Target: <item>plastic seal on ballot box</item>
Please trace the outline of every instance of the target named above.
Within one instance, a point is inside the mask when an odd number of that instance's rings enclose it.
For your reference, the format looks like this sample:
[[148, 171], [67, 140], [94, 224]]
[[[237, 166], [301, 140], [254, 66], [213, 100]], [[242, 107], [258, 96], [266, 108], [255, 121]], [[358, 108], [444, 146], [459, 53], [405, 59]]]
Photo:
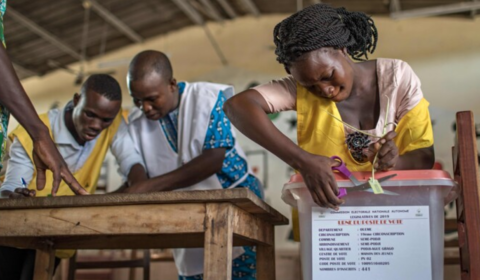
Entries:
[[299, 174], [295, 174], [291, 176], [290, 181], [285, 184], [282, 190], [282, 195], [281, 197], [284, 202], [291, 206], [295, 208], [297, 208], [297, 202], [300, 198], [296, 193], [291, 191], [293, 189], [306, 187], [303, 180], [302, 176]]

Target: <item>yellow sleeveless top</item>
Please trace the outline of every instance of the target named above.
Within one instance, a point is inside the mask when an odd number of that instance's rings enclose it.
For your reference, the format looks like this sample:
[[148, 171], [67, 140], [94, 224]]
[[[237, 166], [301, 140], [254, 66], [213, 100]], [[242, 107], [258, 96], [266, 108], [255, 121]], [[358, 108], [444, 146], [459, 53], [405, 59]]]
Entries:
[[[335, 102], [325, 98], [319, 98], [297, 83], [297, 136], [298, 144], [301, 148], [310, 153], [330, 157], [335, 155], [340, 157], [346, 164], [350, 171], [372, 171], [372, 164], [369, 162], [361, 163], [354, 160], [345, 142], [345, 132], [343, 123], [334, 119], [328, 112], [339, 119], [341, 118]], [[423, 98], [418, 104], [401, 118], [397, 125], [396, 130], [397, 136], [394, 141], [399, 151], [399, 155], [418, 149], [429, 147], [433, 145], [433, 132], [428, 108], [429, 104], [427, 100]], [[293, 214], [294, 239], [298, 240], [299, 234], [298, 219], [298, 215], [295, 210]]]
[[[96, 144], [84, 165], [76, 172], [73, 175], [76, 179], [88, 192], [92, 194], [95, 192], [103, 161], [107, 151], [121, 123], [122, 115], [119, 113], [109, 127], [101, 132], [97, 139]], [[33, 144], [32, 140], [26, 131], [22, 126], [18, 126], [9, 136], [12, 140], [16, 137], [27, 153], [33, 164]], [[45, 188], [39, 192], [37, 189], [36, 197], [44, 197], [52, 193], [53, 173], [47, 169], [46, 174], [46, 181]], [[70, 196], [74, 195], [66, 183], [62, 181], [57, 192], [56, 196]], [[60, 258], [68, 258], [72, 257], [75, 251], [73, 250], [56, 250], [56, 256]], [[50, 132], [50, 135], [54, 141], [54, 138], [51, 131], [50, 121], [48, 117], [48, 113], [39, 115], [39, 116], [42, 121], [48, 128]], [[36, 190], [36, 169], [34, 168], [33, 180], [29, 183], [28, 188], [32, 190]]]

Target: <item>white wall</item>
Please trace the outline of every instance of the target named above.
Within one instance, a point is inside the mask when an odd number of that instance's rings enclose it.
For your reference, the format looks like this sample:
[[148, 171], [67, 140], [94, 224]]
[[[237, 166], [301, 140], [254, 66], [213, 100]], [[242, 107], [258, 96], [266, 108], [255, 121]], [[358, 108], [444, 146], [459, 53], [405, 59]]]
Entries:
[[422, 81], [422, 88], [426, 97], [431, 103], [434, 106], [457, 111], [460, 110], [471, 110], [478, 114], [480, 110], [480, 48], [479, 51], [456, 53], [444, 56], [412, 60], [410, 64]]

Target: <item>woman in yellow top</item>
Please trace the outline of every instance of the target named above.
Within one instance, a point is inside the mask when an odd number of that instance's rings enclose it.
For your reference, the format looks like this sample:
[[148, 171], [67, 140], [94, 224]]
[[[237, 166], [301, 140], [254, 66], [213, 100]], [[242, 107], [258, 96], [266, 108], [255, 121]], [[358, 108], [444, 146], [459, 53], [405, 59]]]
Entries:
[[[264, 147], [301, 173], [316, 203], [321, 206], [337, 209], [344, 202], [337, 197], [338, 189], [331, 168], [337, 163], [328, 157], [335, 155], [341, 156], [351, 171], [385, 170], [396, 169], [430, 169], [434, 164], [433, 136], [427, 101], [423, 97], [418, 78], [408, 64], [400, 60], [390, 59], [363, 60], [375, 50], [378, 35], [373, 20], [363, 13], [347, 11], [343, 8], [333, 8], [324, 4], [316, 4], [299, 11], [278, 24], [274, 30], [277, 60], [282, 63], [290, 76], [244, 91], [226, 102], [224, 109], [233, 124], [244, 134]], [[297, 110], [297, 120], [298, 146], [280, 132], [268, 118], [267, 114], [287, 110]], [[351, 59], [362, 61], [355, 64]], [[371, 165], [376, 157], [375, 166]], [[388, 133], [384, 134], [385, 125]]]

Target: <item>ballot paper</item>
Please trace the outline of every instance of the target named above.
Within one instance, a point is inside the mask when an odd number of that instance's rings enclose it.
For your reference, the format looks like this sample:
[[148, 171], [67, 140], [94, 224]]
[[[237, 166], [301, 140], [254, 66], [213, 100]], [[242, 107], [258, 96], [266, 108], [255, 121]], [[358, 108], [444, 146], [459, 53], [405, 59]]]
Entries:
[[347, 279], [366, 280], [386, 279], [393, 280], [432, 280], [431, 250], [429, 220], [429, 206], [383, 206], [381, 207], [343, 207], [338, 211], [317, 207], [312, 207], [312, 259], [313, 279], [343, 280]]

